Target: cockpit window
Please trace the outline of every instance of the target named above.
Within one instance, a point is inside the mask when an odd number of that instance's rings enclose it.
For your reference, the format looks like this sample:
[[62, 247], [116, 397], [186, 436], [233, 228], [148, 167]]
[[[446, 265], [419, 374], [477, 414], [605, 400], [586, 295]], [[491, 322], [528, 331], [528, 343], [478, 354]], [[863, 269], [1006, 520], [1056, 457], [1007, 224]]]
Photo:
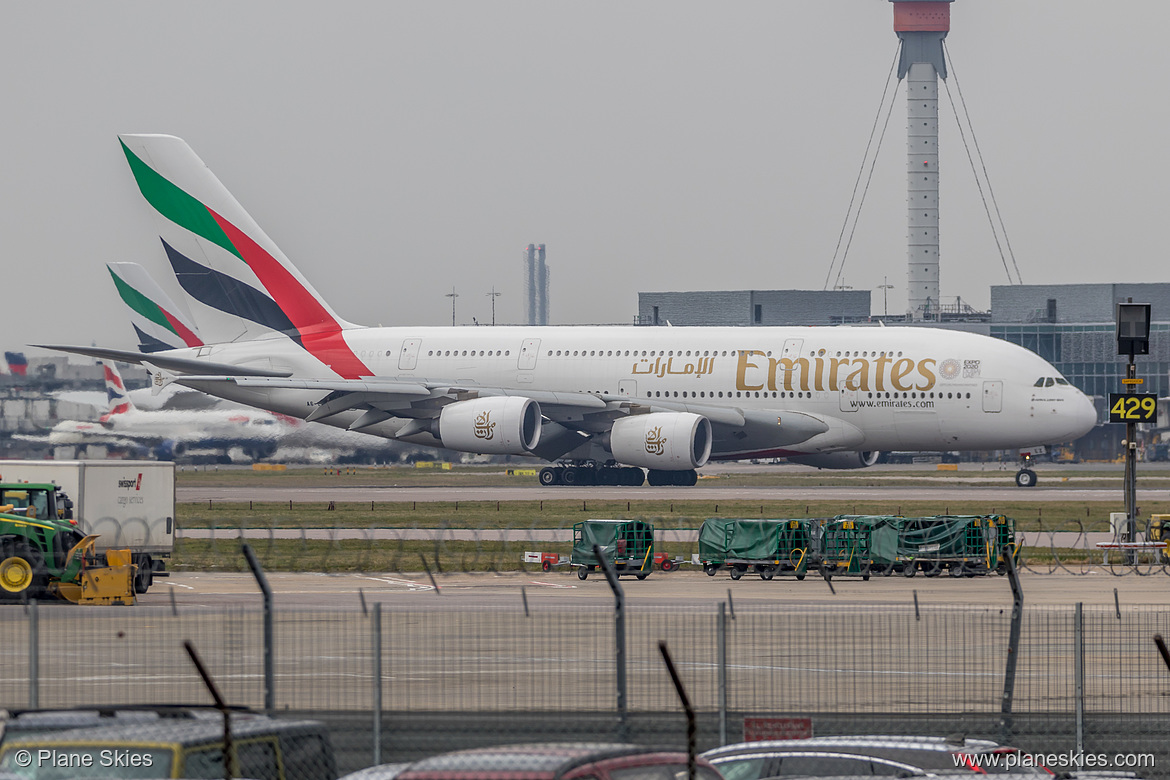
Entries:
[[1045, 379], [1042, 377], [1035, 381], [1034, 387], [1044, 387]]
[[1045, 379], [1045, 387], [1051, 387], [1055, 385], [1055, 379], [1050, 377]]
[[1067, 380], [1061, 377], [1055, 377], [1056, 384], [1061, 385], [1068, 386], [1071, 384]]

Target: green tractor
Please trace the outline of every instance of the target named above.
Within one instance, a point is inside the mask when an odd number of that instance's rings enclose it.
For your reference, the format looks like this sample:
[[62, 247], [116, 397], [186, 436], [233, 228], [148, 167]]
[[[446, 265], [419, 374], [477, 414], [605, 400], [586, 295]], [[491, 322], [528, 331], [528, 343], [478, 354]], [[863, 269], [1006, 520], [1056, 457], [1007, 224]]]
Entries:
[[135, 602], [133, 584], [135, 566], [129, 564], [129, 551], [107, 551], [105, 566], [99, 567], [94, 558], [93, 546], [97, 536], [86, 536], [78, 530], [72, 517], [72, 503], [53, 484], [0, 483], [0, 598], [40, 598], [49, 595], [76, 603], [95, 604], [131, 604]]

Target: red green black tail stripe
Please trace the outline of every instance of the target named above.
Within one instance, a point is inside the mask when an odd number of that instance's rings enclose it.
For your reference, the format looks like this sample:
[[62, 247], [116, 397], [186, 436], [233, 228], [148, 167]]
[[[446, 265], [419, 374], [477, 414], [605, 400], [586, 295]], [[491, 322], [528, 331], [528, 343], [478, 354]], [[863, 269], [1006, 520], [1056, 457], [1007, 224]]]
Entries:
[[[344, 378], [357, 378], [373, 374], [356, 356], [342, 337], [340, 325], [314, 296], [300, 284], [284, 265], [232, 223], [160, 175], [122, 143], [123, 150], [142, 193], [148, 202], [163, 216], [175, 224], [224, 249], [245, 263], [259, 280], [300, 337], [299, 342], [308, 351]], [[222, 299], [216, 307], [227, 312], [229, 302]]]

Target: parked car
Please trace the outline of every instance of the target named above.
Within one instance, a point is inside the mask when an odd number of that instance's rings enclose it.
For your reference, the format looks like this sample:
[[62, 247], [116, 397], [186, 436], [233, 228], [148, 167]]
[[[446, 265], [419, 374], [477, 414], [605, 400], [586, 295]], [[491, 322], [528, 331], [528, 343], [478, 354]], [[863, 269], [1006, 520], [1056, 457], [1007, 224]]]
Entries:
[[758, 780], [780, 776], [805, 776], [878, 775], [909, 777], [946, 772], [966, 771], [1050, 776], [1048, 770], [1019, 767], [996, 769], [992, 767], [980, 767], [973, 757], [982, 754], [1018, 753], [1017, 749], [985, 740], [931, 737], [871, 736], [845, 736], [790, 740], [746, 742], [713, 749], [702, 754], [729, 780]]
[[342, 776], [337, 780], [394, 780], [411, 765], [408, 761], [401, 763], [393, 763], [381, 764], [365, 768]]
[[[10, 774], [26, 780], [83, 777], [128, 778], [224, 778], [223, 721], [216, 717], [195, 717], [186, 719], [162, 718], [150, 723], [138, 722], [8, 736], [0, 750], [0, 775]], [[234, 713], [231, 720], [236, 776], [261, 780], [335, 780], [337, 774], [332, 748], [324, 724], [314, 721], [281, 720], [254, 713]], [[53, 763], [59, 760], [70, 762], [65, 766]]]
[[[577, 778], [596, 780], [685, 780], [687, 773], [687, 753], [627, 744], [595, 743], [549, 743], [493, 747], [450, 752], [418, 761], [397, 776], [396, 780], [476, 780], [487, 777], [497, 780], [573, 780]], [[696, 779], [701, 780], [723, 780], [718, 772], [707, 760], [696, 758]]]
[[[0, 710], [0, 746], [8, 739], [18, 736], [75, 729], [133, 723], [150, 725], [157, 723], [162, 719], [185, 720], [200, 718], [215, 718], [222, 724], [221, 716], [216, 710], [178, 705], [162, 705], [156, 706], [130, 705], [129, 706], [22, 710]], [[241, 708], [240, 712], [248, 712]]]

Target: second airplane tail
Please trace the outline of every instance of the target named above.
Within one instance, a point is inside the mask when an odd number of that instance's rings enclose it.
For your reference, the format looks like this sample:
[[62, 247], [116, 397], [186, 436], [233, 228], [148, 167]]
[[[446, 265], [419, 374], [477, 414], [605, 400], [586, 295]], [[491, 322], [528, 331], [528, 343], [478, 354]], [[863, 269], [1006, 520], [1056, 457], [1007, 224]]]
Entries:
[[128, 308], [132, 325], [138, 337], [140, 351], [146, 353], [204, 345], [196, 325], [185, 316], [142, 266], [135, 263], [123, 262], [106, 264], [119, 295]]
[[129, 397], [120, 373], [114, 364], [102, 361], [108, 404], [108, 410], [99, 420], [104, 423], [108, 422], [112, 417], [130, 412], [134, 407]]

